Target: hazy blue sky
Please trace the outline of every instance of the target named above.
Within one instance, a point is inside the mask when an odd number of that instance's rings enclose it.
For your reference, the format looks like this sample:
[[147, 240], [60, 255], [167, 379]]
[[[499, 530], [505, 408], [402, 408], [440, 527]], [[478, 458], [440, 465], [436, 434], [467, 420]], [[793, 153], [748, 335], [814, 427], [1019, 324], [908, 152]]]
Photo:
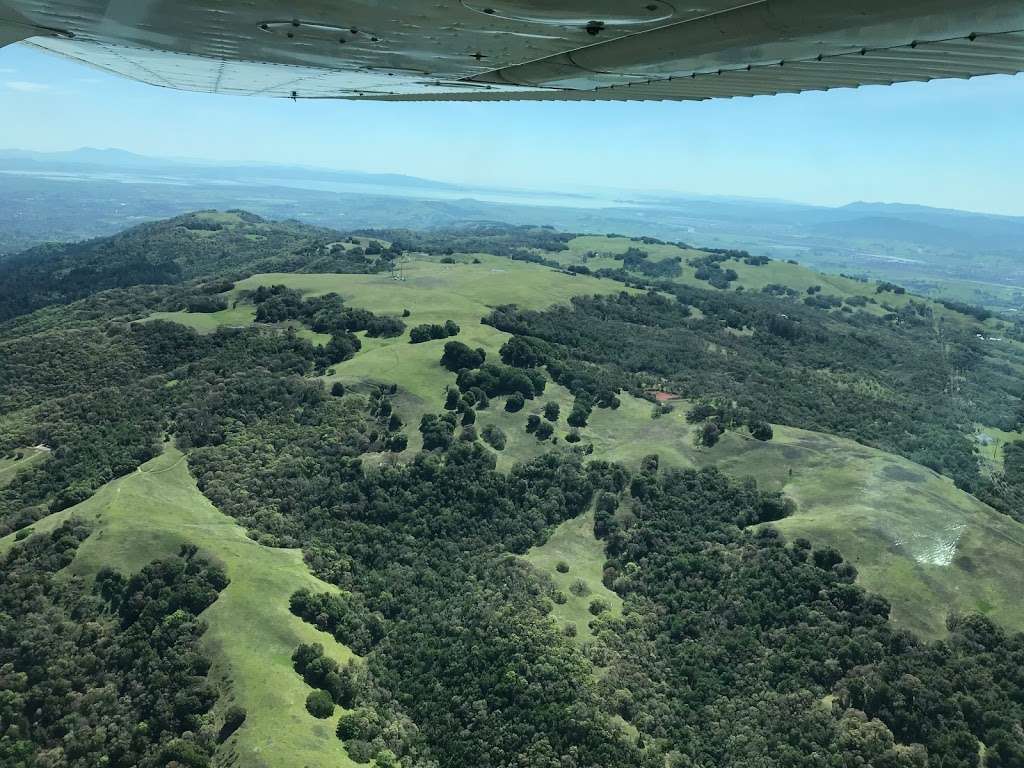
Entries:
[[134, 83], [14, 45], [0, 51], [0, 147], [49, 151], [89, 146], [119, 148], [146, 154], [233, 160], [292, 162], [374, 172], [395, 172], [451, 181], [566, 190], [589, 186], [668, 190], [703, 194], [772, 197], [832, 205], [859, 200], [904, 202], [1024, 215], [1024, 77], [1002, 77], [702, 103], [600, 104], [390, 104], [286, 101], [184, 93]]

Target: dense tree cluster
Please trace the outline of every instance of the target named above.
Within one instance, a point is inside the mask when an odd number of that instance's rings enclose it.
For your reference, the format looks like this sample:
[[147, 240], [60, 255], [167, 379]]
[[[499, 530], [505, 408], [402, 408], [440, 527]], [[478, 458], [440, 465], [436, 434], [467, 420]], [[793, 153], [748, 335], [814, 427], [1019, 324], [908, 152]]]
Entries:
[[451, 371], [457, 373], [465, 369], [475, 369], [483, 365], [486, 359], [486, 352], [481, 348], [473, 349], [460, 342], [447, 342], [441, 360], [441, 365]]
[[[614, 371], [582, 360], [567, 357], [557, 348], [538, 339], [516, 335], [504, 344], [500, 351], [504, 363], [516, 367], [530, 369], [545, 366], [551, 378], [577, 396], [576, 411], [584, 413], [583, 422], [574, 426], [582, 426], [595, 404], [602, 408], [617, 408], [620, 404], [616, 394], [628, 385], [628, 379]], [[486, 321], [499, 327], [505, 324], [514, 323], [518, 311], [515, 307], [504, 306], [496, 309]]]
[[414, 327], [410, 333], [410, 343], [415, 344], [421, 343], [453, 337], [459, 334], [460, 330], [459, 325], [450, 319], [443, 324], [422, 324]]
[[998, 510], [1024, 523], [1024, 441], [1015, 441], [1004, 446], [1003, 451], [1004, 457], [1002, 471], [996, 472], [983, 483], [977, 494], [981, 499]]
[[688, 423], [703, 425], [702, 442], [706, 445], [713, 445], [724, 431], [746, 426], [753, 438], [763, 441], [770, 441], [774, 435], [771, 425], [749, 408], [742, 407], [734, 402], [719, 400], [702, 400], [696, 404], [686, 413]]
[[763, 293], [774, 296], [795, 298], [799, 295], [798, 291], [790, 287], [777, 283], [773, 283], [765, 286], [761, 289]]
[[185, 549], [181, 557], [152, 563], [128, 578], [111, 570], [100, 571], [91, 594], [80, 580], [58, 577], [57, 572], [70, 563], [78, 546], [90, 531], [80, 522], [70, 522], [50, 534], [34, 535], [12, 549], [0, 563], [0, 671], [4, 693], [0, 700], [0, 764], [14, 768], [57, 765], [86, 768], [102, 765], [114, 768], [161, 768], [172, 764], [202, 768], [208, 765], [216, 740], [208, 715], [217, 695], [205, 679], [210, 663], [198, 650], [204, 627], [196, 616], [215, 601], [228, 582], [222, 570]]
[[425, 253], [433, 255], [448, 256], [459, 254], [487, 253], [511, 259], [543, 264], [558, 268], [559, 264], [540, 255], [536, 251], [555, 253], [568, 250], [568, 244], [576, 235], [556, 231], [550, 227], [522, 226], [488, 223], [468, 225], [456, 228], [441, 228], [421, 231], [399, 230], [367, 230], [366, 234], [388, 240], [404, 251]]
[[429, 451], [437, 449], [446, 449], [450, 447], [453, 441], [457, 424], [457, 417], [451, 413], [441, 415], [433, 414], [426, 414], [422, 417], [419, 429], [422, 436], [424, 450]]
[[[733, 482], [714, 471], [655, 474], [648, 470], [632, 479], [632, 514], [624, 523], [599, 502], [598, 533], [609, 543], [605, 582], [628, 599], [623, 619], [602, 618], [597, 626], [601, 645], [591, 650], [610, 666], [599, 687], [616, 711], [667, 752], [668, 765], [789, 766], [979, 766], [980, 742], [999, 753], [987, 765], [1016, 765], [1020, 755], [1022, 678], [1014, 670], [1024, 649], [1024, 636], [1007, 637], [980, 616], [954, 619], [950, 643], [923, 644], [888, 624], [889, 605], [852, 584], [856, 571], [833, 549], [814, 550], [802, 539], [786, 546], [770, 528], [744, 532], [746, 526], [787, 514], [779, 499]], [[836, 695], [831, 711], [820, 702], [829, 691]]]
[[312, 594], [307, 591], [298, 591], [291, 597], [290, 606], [292, 613], [317, 626], [322, 630], [331, 633], [342, 643], [349, 646], [361, 655], [365, 655], [380, 641], [382, 634], [383, 617], [378, 613], [370, 613], [359, 599], [350, 595]]
[[[319, 643], [298, 645], [292, 657], [293, 667], [314, 690], [310, 694], [312, 707], [307, 699], [307, 707], [315, 717], [328, 717], [333, 713], [335, 705], [351, 709], [355, 698], [357, 671], [353, 662], [343, 666], [333, 659], [324, 655], [324, 649]], [[304, 617], [312, 623], [321, 624], [316, 616]], [[308, 599], [308, 592], [299, 597], [300, 603]], [[296, 598], [292, 598], [293, 611], [296, 607]]]
[[[103, 330], [52, 331], [15, 337], [5, 344], [0, 366], [11, 374], [0, 379], [0, 400], [8, 409], [26, 409], [26, 418], [0, 421], [0, 451], [41, 443], [52, 449], [48, 461], [20, 472], [6, 488], [0, 489], [0, 532], [10, 532], [46, 514], [85, 500], [103, 484], [134, 469], [157, 454], [165, 432], [173, 432], [182, 448], [220, 444], [231, 431], [266, 420], [278, 425], [286, 417], [310, 424], [340, 419], [348, 430], [347, 405], [326, 398], [321, 384], [304, 377], [325, 365], [324, 352], [291, 333], [230, 329], [203, 336], [174, 323], [152, 322], [126, 326], [114, 322]], [[384, 449], [402, 427], [387, 416], [375, 426], [367, 425], [365, 403], [358, 416], [360, 433], [352, 439], [352, 450]]]
[[738, 279], [738, 273], [730, 268], [723, 268], [721, 264], [736, 257], [735, 252], [722, 251], [720, 252], [711, 252], [707, 255], [690, 260], [689, 264], [695, 268], [695, 275], [696, 279], [707, 282], [713, 287], [720, 289], [728, 289], [731, 283]]
[[522, 369], [495, 363], [486, 363], [477, 369], [467, 369], [460, 372], [457, 379], [459, 390], [465, 392], [480, 389], [490, 398], [518, 394], [527, 399], [533, 399], [543, 393], [546, 385], [546, 378], [542, 372], [536, 369]]
[[615, 258], [623, 261], [623, 269], [640, 273], [647, 276], [657, 278], [674, 278], [682, 274], [681, 257], [673, 257], [654, 262], [649, 259], [649, 253], [631, 246], [625, 253], [615, 255]]
[[[657, 282], [658, 293], [583, 299], [542, 313], [499, 307], [487, 321], [512, 334], [497, 363], [458, 341], [445, 345], [445, 366], [459, 374], [440, 414], [427, 414], [419, 424], [425, 450], [404, 464], [365, 454], [406, 450], [407, 440], [392, 403], [397, 385], [325, 388], [313, 376], [353, 352], [354, 332], [402, 333], [395, 324], [329, 296], [310, 299], [276, 285], [251, 296], [266, 326], [201, 335], [173, 323], [126, 323], [160, 303], [218, 294], [218, 285], [119, 290], [89, 298], [58, 315], [45, 310], [0, 328], [0, 452], [45, 441], [53, 455], [0, 490], [0, 513], [6, 532], [75, 502], [152, 456], [164, 435], [176, 436], [204, 493], [266, 546], [301, 547], [309, 567], [341, 591], [292, 595], [291, 611], [364, 656], [358, 665], [338, 665], [317, 645], [298, 646], [291, 661], [311, 689], [299, 706], [324, 719], [345, 707], [337, 729], [351, 758], [383, 768], [534, 768], [924, 768], [1020, 768], [1024, 698], [1024, 642], [977, 616], [952, 617], [948, 642], [926, 644], [889, 624], [887, 602], [856, 587], [856, 569], [834, 549], [783, 541], [769, 524], [793, 513], [792, 501], [713, 471], [665, 473], [649, 455], [636, 473], [608, 463], [582, 464], [583, 447], [561, 448], [498, 473], [494, 451], [477, 441], [477, 412], [499, 395], [516, 411], [543, 393], [547, 373], [575, 395], [566, 441], [577, 444], [594, 407], [616, 407], [621, 389], [641, 392], [655, 381], [699, 402], [692, 419], [711, 435], [744, 424], [756, 439], [771, 439], [769, 420], [844, 434], [910, 456], [985, 491], [961, 423], [985, 409], [1016, 425], [1016, 361], [983, 355], [972, 335], [938, 323], [921, 301], [889, 309], [889, 318], [810, 307], [787, 292], [736, 293]], [[56, 576], [87, 532], [71, 523], [46, 536], [24, 537], [0, 565], [0, 763], [16, 766], [206, 766], [215, 743], [240, 726], [246, 713], [229, 710], [217, 735], [196, 616], [216, 599], [225, 575], [189, 550], [130, 577], [103, 570], [92, 594], [77, 579]], [[367, 246], [300, 238], [276, 251], [276, 267], [299, 270], [327, 259], [360, 259], [369, 269], [405, 248], [472, 253], [500, 244], [515, 259], [565, 249], [568, 237], [547, 229], [484, 226], [461, 235], [388, 233]], [[581, 577], [568, 590], [586, 605], [593, 639], [583, 643], [555, 619], [554, 607], [569, 598], [518, 556], [546, 540], [555, 526], [591, 510], [606, 555], [602, 581], [625, 601], [621, 615]], [[201, 215], [177, 221], [171, 240], [204, 239], [174, 263], [189, 273], [266, 264], [247, 252], [219, 254], [213, 250], [263, 224]], [[991, 493], [1011, 508], [1024, 493], [1024, 447], [1011, 445]], [[547, 440], [563, 413], [550, 402], [526, 421], [533, 434]], [[698, 266], [721, 283], [729, 259], [761, 263], [747, 254], [723, 250]], [[323, 351], [276, 324], [292, 320], [333, 337]], [[491, 424], [479, 434], [492, 449], [504, 449], [506, 434]], [[973, 372], [959, 400], [947, 385], [955, 370]], [[632, 271], [650, 261], [634, 248]]]
[[302, 322], [316, 332], [335, 335], [365, 331], [368, 337], [395, 337], [404, 333], [405, 325], [399, 318], [379, 316], [365, 309], [346, 307], [341, 297], [336, 292], [306, 299], [300, 291], [281, 285], [260, 286], [247, 297], [257, 306], [256, 321], [263, 323], [277, 323], [293, 320]]
[[804, 298], [804, 304], [810, 307], [826, 311], [833, 309], [842, 307], [844, 303], [843, 299], [837, 296], [826, 294], [817, 293], [814, 295], [810, 295]]
[[226, 299], [219, 296], [203, 295], [199, 295], [190, 298], [187, 303], [186, 310], [191, 313], [215, 313], [228, 309], [228, 303]]
[[171, 284], [194, 278], [208, 278], [238, 273], [311, 271], [316, 272], [372, 272], [390, 269], [391, 252], [373, 258], [333, 252], [328, 245], [339, 238], [338, 233], [294, 223], [268, 223], [248, 213], [234, 212], [227, 214], [190, 214], [165, 221], [144, 224], [117, 235], [79, 243], [40, 246], [0, 264], [0, 321], [25, 314], [44, 306], [68, 303], [108, 289], [140, 285]]
[[[1004, 413], [1024, 392], [1022, 385], [981, 354], [971, 333], [935, 323], [910, 305], [897, 323], [865, 313], [829, 314], [764, 295], [714, 292], [665, 283], [660, 288], [675, 294], [675, 300], [657, 294], [578, 298], [569, 306], [541, 312], [526, 312], [499, 306], [486, 321], [522, 339], [505, 345], [519, 356], [531, 356], [545, 364], [552, 377], [578, 394], [587, 378], [606, 391], [610, 385], [641, 391], [653, 375], [689, 398], [724, 398], [758, 415], [758, 419], [843, 435], [905, 456], [954, 478], [963, 489], [976, 491], [982, 483], [972, 441], [964, 435], [971, 421], [1004, 424], [1014, 418]], [[969, 399], [952, 397], [947, 385], [955, 370], [974, 370]], [[690, 307], [700, 308], [703, 318], [694, 322]], [[973, 409], [974, 419], [964, 419], [965, 408]]]
[[501, 428], [495, 425], [487, 425], [481, 432], [481, 436], [484, 441], [494, 449], [499, 451], [504, 450], [507, 440], [507, 436]]
[[973, 318], [980, 322], [984, 322], [993, 316], [992, 311], [982, 307], [953, 300], [945, 299], [937, 299], [938, 303], [948, 309]]
[[885, 281], [880, 281], [876, 287], [876, 293], [882, 294], [880, 293], [890, 292], [897, 295], [902, 295], [906, 293], [906, 289], [901, 286]]

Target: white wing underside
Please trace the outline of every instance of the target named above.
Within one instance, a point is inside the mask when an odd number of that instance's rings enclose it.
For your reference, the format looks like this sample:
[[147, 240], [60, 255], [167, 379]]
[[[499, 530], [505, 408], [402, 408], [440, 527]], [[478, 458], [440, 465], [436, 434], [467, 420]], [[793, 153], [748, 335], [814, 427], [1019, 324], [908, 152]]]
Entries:
[[251, 96], [402, 101], [594, 101], [692, 100], [787, 93], [1024, 71], [1024, 3], [965, 0], [840, 0], [767, 0], [739, 5], [733, 0], [710, 0], [683, 13], [666, 2], [639, 3], [631, 16], [628, 1], [512, 0], [486, 7], [469, 0], [428, 3], [400, 0], [383, 9], [373, 0], [275, 3], [268, 0], [64, 0], [0, 0], [0, 32], [7, 19], [7, 40], [25, 38], [28, 44], [134, 80], [176, 89]]

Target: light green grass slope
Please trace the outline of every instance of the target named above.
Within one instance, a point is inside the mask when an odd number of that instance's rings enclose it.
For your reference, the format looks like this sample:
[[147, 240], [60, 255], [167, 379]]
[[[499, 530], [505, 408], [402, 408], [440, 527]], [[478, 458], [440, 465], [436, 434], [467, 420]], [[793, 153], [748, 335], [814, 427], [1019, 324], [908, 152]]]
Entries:
[[0, 488], [4, 488], [11, 483], [17, 473], [43, 461], [49, 456], [49, 451], [32, 447], [20, 450], [15, 453], [22, 453], [22, 459], [0, 457]]
[[976, 428], [976, 438], [979, 442], [978, 451], [986, 466], [991, 471], [1002, 471], [1004, 463], [1004, 451], [1007, 444], [1024, 440], [1024, 435], [1019, 431], [1009, 432], [998, 428], [978, 424]]
[[373, 311], [378, 314], [400, 316], [406, 308], [412, 314], [404, 320], [408, 327], [405, 335], [392, 339], [362, 339], [363, 349], [354, 359], [334, 367], [335, 374], [326, 378], [328, 385], [338, 380], [349, 386], [370, 383], [398, 383], [401, 389], [393, 404], [406, 425], [410, 441], [406, 456], [411, 456], [422, 447], [417, 425], [423, 414], [437, 412], [443, 403], [445, 389], [455, 384], [456, 376], [439, 365], [446, 339], [410, 345], [407, 332], [417, 325], [453, 320], [461, 326], [457, 341], [487, 350], [489, 361], [500, 362], [498, 350], [510, 336], [479, 322], [495, 307], [512, 302], [526, 309], [544, 309], [557, 304], [567, 304], [573, 296], [620, 292], [624, 286], [612, 281], [567, 275], [542, 266], [477, 253], [480, 263], [445, 264], [426, 260], [410, 262], [403, 267], [405, 281], [396, 281], [387, 275], [260, 274], [238, 283], [234, 292], [252, 290], [261, 285], [282, 284], [311, 296], [334, 292], [340, 294], [348, 305]]
[[[1012, 628], [1024, 629], [1024, 604], [1017, 597], [1024, 592], [1024, 527], [955, 487], [950, 480], [905, 459], [834, 436], [776, 426], [774, 440], [765, 444], [735, 432], [727, 434], [714, 449], [696, 448], [694, 428], [684, 422], [685, 405], [669, 415], [650, 421], [650, 405], [625, 397], [620, 411], [595, 411], [592, 421], [595, 434], [595, 457], [618, 460], [634, 466], [647, 453], [659, 453], [663, 466], [716, 466], [734, 477], [754, 477], [763, 489], [783, 491], [798, 503], [797, 515], [775, 524], [790, 539], [802, 535], [818, 545], [835, 545], [859, 569], [861, 586], [885, 596], [892, 603], [894, 620], [929, 637], [943, 636], [945, 619], [949, 611], [981, 611]], [[646, 426], [640, 421], [647, 412]]]
[[[945, 619], [950, 611], [985, 613], [1008, 627], [1024, 630], [1024, 569], [1024, 527], [955, 487], [950, 480], [908, 460], [834, 436], [777, 426], [774, 440], [765, 444], [740, 433], [727, 433], [713, 450], [696, 446], [696, 428], [685, 422], [686, 403], [679, 403], [674, 413], [652, 420], [653, 404], [625, 395], [618, 411], [595, 409], [582, 438], [596, 447], [592, 459], [620, 462], [635, 469], [646, 454], [659, 454], [662, 467], [689, 468], [715, 466], [737, 478], [754, 477], [763, 489], [782, 491], [799, 503], [796, 516], [775, 524], [789, 539], [804, 536], [819, 546], [834, 545], [858, 568], [860, 585], [891, 600], [894, 620], [930, 638], [945, 635]], [[500, 423], [510, 439], [498, 466], [531, 459], [552, 447], [525, 433], [526, 412], [540, 412], [539, 403], [518, 414], [507, 414], [494, 407], [479, 418], [481, 423]], [[549, 384], [548, 390], [561, 402], [563, 389]], [[565, 435], [564, 421], [555, 433]]]
[[[226, 764], [233, 753], [240, 768], [342, 768], [353, 765], [334, 734], [337, 718], [319, 721], [304, 710], [308, 687], [291, 667], [290, 655], [299, 643], [320, 642], [332, 657], [343, 663], [353, 655], [349, 650], [288, 612], [288, 599], [295, 590], [337, 591], [311, 575], [298, 550], [270, 549], [251, 541], [233, 519], [218, 511], [198, 490], [181, 453], [170, 447], [165, 454], [144, 465], [139, 471], [108, 484], [87, 502], [35, 523], [34, 531], [52, 530], [72, 515], [96, 522], [95, 531], [81, 546], [69, 572], [89, 579], [105, 564], [130, 574], [155, 559], [176, 554], [182, 542], [191, 542], [226, 568], [231, 583], [201, 617], [210, 625], [202, 641], [213, 662], [212, 678], [231, 683], [231, 702], [247, 708], [246, 724], [219, 750], [217, 764]], [[0, 541], [0, 553], [14, 545], [12, 536]]]
[[[997, 513], [921, 466], [837, 437], [777, 427], [775, 441], [764, 445], [729, 433], [714, 450], [696, 448], [694, 428], [685, 422], [686, 405], [681, 403], [672, 414], [652, 420], [653, 404], [625, 395], [618, 411], [595, 409], [582, 439], [595, 447], [593, 458], [618, 461], [635, 468], [644, 455], [658, 453], [664, 467], [718, 466], [736, 477], [754, 476], [767, 488], [783, 490], [799, 502], [798, 515], [778, 525], [789, 536], [808, 536], [816, 545], [837, 545], [859, 569], [861, 585], [890, 599], [895, 620], [928, 636], [941, 636], [948, 611], [982, 611], [1011, 627], [1024, 629], [1024, 609], [1016, 596], [1024, 593], [1024, 527]], [[279, 282], [312, 295], [336, 291], [351, 305], [394, 316], [409, 308], [408, 326], [454, 319], [463, 328], [458, 340], [487, 349], [491, 361], [508, 336], [478, 322], [493, 307], [506, 302], [537, 309], [568, 301], [572, 296], [619, 291], [621, 284], [582, 277], [574, 278], [536, 265], [480, 255], [481, 264], [444, 264], [423, 260], [408, 264], [404, 283], [383, 275], [258, 275], [237, 285], [236, 292]], [[407, 336], [389, 340], [365, 339], [363, 349], [354, 359], [338, 366], [328, 382], [339, 380], [349, 385], [383, 382], [400, 384], [395, 406], [411, 440], [406, 459], [420, 448], [419, 417], [442, 408], [445, 387], [454, 385], [455, 376], [438, 365], [445, 341], [410, 345]], [[502, 470], [553, 448], [525, 432], [526, 417], [551, 399], [561, 405], [562, 417], [555, 430], [562, 448], [573, 397], [563, 388], [550, 382], [544, 395], [517, 414], [505, 413], [503, 397], [478, 414], [477, 429], [495, 423], [507, 433], [507, 448], [496, 455]], [[851, 280], [821, 276], [795, 265], [775, 262], [762, 267], [735, 265], [743, 280], [747, 270], [763, 282], [785, 282], [794, 286], [841, 282], [822, 291], [871, 293], [873, 288]], [[623, 251], [631, 244], [628, 240], [599, 238]], [[584, 242], [585, 250], [600, 250], [595, 242]], [[650, 252], [674, 246], [649, 246]]]
[[[866, 305], [863, 310], [878, 315], [885, 314], [882, 303], [898, 308], [904, 306], [911, 300], [923, 301], [922, 297], [889, 293], [877, 294], [875, 282], [866, 283], [837, 275], [819, 273], [807, 267], [778, 259], [761, 266], [751, 266], [740, 261], [730, 260], [722, 263], [722, 267], [735, 270], [739, 278], [730, 287], [758, 292], [771, 283], [795, 289], [800, 295], [796, 298], [802, 301], [808, 288], [820, 287], [822, 295], [832, 295], [843, 299], [858, 296], [875, 299], [878, 303]], [[650, 261], [655, 262], [677, 257], [681, 258], [682, 274], [674, 281], [685, 284], [708, 289], [710, 284], [696, 279], [695, 268], [689, 265], [689, 260], [706, 254], [701, 251], [680, 248], [674, 245], [649, 245], [626, 238], [587, 235], [575, 238], [568, 243], [569, 249], [559, 253], [542, 255], [560, 262], [563, 266], [587, 266], [592, 270], [622, 268], [622, 261], [614, 258], [614, 254], [622, 254], [632, 247], [648, 252]], [[937, 303], [931, 303], [935, 316], [959, 323], [968, 322], [963, 315], [946, 309]], [[586, 253], [597, 253], [599, 257], [583, 258]]]
[[[550, 576], [559, 590], [567, 597], [567, 602], [561, 605], [555, 604], [553, 614], [561, 627], [572, 623], [577, 629], [576, 641], [584, 644], [594, 637], [588, 625], [594, 617], [588, 609], [594, 599], [601, 599], [610, 606], [610, 615], [617, 617], [622, 615], [622, 599], [614, 592], [603, 585], [602, 578], [605, 561], [604, 544], [596, 538], [593, 531], [594, 515], [592, 510], [578, 518], [567, 521], [558, 526], [544, 545], [530, 550], [523, 558], [541, 572]], [[570, 588], [578, 579], [586, 584], [587, 592], [582, 595], [575, 595]], [[569, 563], [570, 569], [568, 573], [559, 573], [556, 566], [561, 562]]]
[[834, 544], [858, 569], [862, 586], [891, 600], [895, 621], [930, 637], [944, 635], [946, 617], [951, 611], [984, 613], [1012, 629], [1024, 630], [1024, 569], [1024, 526], [956, 488], [952, 481], [910, 461], [836, 437], [794, 429], [776, 428], [776, 440], [765, 445], [731, 436], [710, 452], [710, 458], [730, 474], [755, 476], [762, 487], [782, 490], [798, 503], [798, 514], [775, 525], [788, 537], [804, 536], [816, 543]]
[[149, 316], [146, 320], [162, 320], [179, 323], [193, 329], [202, 334], [212, 333], [221, 327], [240, 327], [252, 324], [255, 320], [255, 308], [250, 304], [239, 304], [239, 306], [212, 313], [192, 313], [184, 311], [172, 312], [156, 312]]

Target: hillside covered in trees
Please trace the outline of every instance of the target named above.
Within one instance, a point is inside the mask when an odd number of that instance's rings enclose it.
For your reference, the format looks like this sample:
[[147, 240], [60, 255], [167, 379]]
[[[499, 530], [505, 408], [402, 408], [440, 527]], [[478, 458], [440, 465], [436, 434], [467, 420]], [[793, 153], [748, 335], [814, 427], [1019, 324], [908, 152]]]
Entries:
[[[209, 212], [142, 227], [112, 239], [39, 249], [0, 265], [0, 459], [43, 445], [45, 457], [15, 471], [0, 489], [0, 763], [6, 766], [261, 766], [259, 754], [240, 751], [235, 736], [254, 726], [233, 702], [235, 674], [211, 676], [205, 623], [237, 576], [199, 546], [135, 568], [113, 561], [89, 579], [70, 569], [80, 548], [117, 534], [103, 515], [83, 519], [80, 505], [174, 445], [202, 494], [262, 547], [292, 553], [333, 591], [300, 588], [278, 606], [321, 640], [296, 643], [286, 673], [309, 691], [280, 716], [334, 734], [327, 764], [415, 768], [766, 768], [1019, 768], [1024, 765], [1024, 635], [978, 610], [944, 616], [945, 635], [922, 638], [892, 620], [889, 600], [862, 587], [856, 562], [826, 542], [784, 537], [774, 524], [800, 513], [800, 500], [736, 472], [663, 460], [656, 440], [630, 446], [634, 462], [603, 459], [610, 438], [592, 428], [602, 415], [643, 405], [641, 436], [682, 408], [692, 457], [708, 457], [731, 434], [757, 449], [785, 427], [843, 436], [916, 462], [999, 509], [1018, 570], [1024, 449], [1010, 438], [994, 466], [976, 449], [975, 423], [1019, 431], [1022, 395], [1014, 340], [995, 354], [985, 340], [1018, 333], [1010, 321], [942, 307], [881, 285], [842, 297], [783, 285], [757, 290], [748, 275], [772, 265], [742, 252], [705, 253], [662, 263], [647, 252], [665, 244], [633, 240], [588, 275], [562, 262], [577, 238], [545, 228], [475, 227], [458, 232], [333, 232]], [[567, 590], [527, 559], [561, 524], [593, 519], [579, 543], [598, 562], [594, 579], [568, 554], [556, 564]], [[513, 266], [516, 278], [535, 280], [512, 302], [467, 302]], [[439, 269], [415, 286], [400, 265], [413, 254]], [[555, 280], [573, 300], [553, 306], [526, 302]], [[586, 633], [565, 618], [568, 604], [581, 604]], [[253, 621], [237, 632], [275, 634], [272, 622]], [[344, 664], [324, 651], [333, 640], [353, 653]], [[463, 296], [441, 281], [465, 274]], [[420, 305], [399, 304], [422, 288]], [[277, 684], [268, 658], [265, 686]]]

